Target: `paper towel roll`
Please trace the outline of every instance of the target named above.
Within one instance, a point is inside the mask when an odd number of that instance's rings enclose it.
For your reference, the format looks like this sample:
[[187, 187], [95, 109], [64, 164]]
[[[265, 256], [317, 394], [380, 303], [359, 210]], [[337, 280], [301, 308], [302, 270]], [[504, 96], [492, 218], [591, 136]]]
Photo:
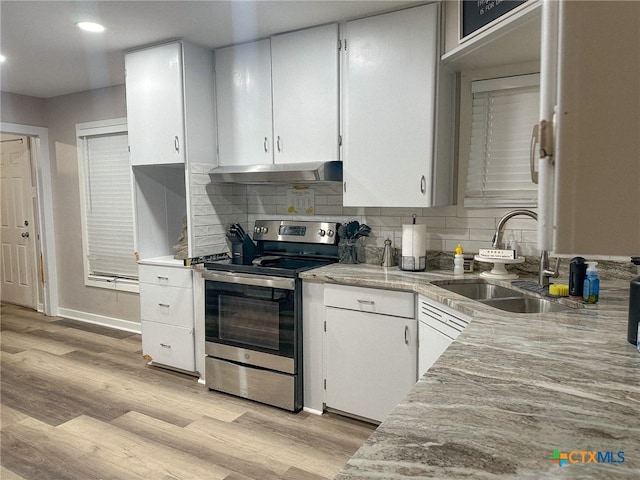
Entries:
[[402, 261], [400, 267], [403, 270], [419, 271], [426, 269], [426, 251], [427, 247], [426, 232], [426, 226], [418, 224], [402, 225]]

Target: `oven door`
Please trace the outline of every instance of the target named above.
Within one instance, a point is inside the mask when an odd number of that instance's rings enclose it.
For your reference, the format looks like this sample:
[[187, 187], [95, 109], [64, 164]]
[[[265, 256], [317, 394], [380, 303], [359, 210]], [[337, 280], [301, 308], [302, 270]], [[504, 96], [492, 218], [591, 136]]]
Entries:
[[207, 355], [235, 362], [293, 374], [297, 373], [297, 359], [300, 330], [297, 320], [296, 283], [295, 278], [286, 278], [238, 273], [208, 271], [203, 273], [205, 284], [205, 351]]

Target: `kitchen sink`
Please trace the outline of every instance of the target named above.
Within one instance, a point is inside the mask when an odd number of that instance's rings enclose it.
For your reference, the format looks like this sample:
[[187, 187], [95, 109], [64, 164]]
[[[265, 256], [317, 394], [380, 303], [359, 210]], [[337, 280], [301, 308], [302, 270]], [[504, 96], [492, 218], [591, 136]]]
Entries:
[[474, 300], [484, 300], [513, 297], [522, 295], [521, 293], [515, 290], [505, 287], [483, 282], [464, 283], [442, 284], [438, 282], [432, 282], [433, 284], [450, 291]]
[[476, 280], [469, 282], [465, 282], [449, 283], [445, 281], [436, 281], [431, 284], [500, 310], [517, 313], [541, 313], [573, 310], [571, 306], [559, 303], [552, 300], [541, 297], [526, 294], [520, 291], [506, 287], [492, 284], [481, 280]]
[[572, 307], [545, 299], [526, 295], [516, 298], [500, 298], [488, 299], [481, 302], [485, 304], [501, 310], [517, 313], [543, 313], [570, 310]]

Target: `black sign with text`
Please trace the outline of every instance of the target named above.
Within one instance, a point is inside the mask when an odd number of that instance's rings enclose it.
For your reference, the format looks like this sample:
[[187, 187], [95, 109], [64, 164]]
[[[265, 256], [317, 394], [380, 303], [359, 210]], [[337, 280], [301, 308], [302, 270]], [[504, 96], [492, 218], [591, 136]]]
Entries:
[[461, 11], [462, 17], [462, 39], [493, 21], [522, 4], [527, 0], [461, 0], [462, 7]]

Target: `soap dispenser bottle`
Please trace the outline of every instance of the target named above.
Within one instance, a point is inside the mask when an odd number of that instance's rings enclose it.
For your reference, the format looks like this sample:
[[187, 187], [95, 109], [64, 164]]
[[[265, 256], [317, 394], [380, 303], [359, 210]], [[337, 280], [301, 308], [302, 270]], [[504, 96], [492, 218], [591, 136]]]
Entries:
[[596, 268], [597, 262], [586, 262], [587, 264], [586, 276], [584, 280], [583, 293], [583, 302], [590, 304], [594, 304], [598, 302], [599, 294], [599, 281], [598, 274]]
[[463, 248], [459, 243], [455, 249], [454, 264], [454, 272], [453, 270], [454, 275], [462, 275], [464, 272], [464, 263]]

